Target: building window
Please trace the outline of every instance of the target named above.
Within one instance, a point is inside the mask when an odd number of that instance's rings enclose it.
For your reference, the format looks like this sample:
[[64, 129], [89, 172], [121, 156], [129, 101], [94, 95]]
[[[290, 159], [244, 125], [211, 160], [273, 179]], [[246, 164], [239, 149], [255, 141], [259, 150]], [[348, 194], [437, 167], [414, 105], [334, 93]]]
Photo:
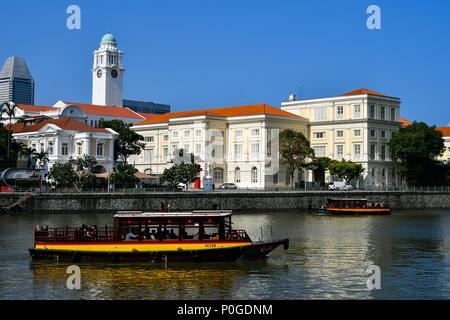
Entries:
[[241, 181], [241, 171], [239, 167], [238, 166], [235, 170], [235, 183], [240, 183]]
[[154, 140], [154, 136], [148, 136], [143, 139], [147, 142], [153, 142]]
[[169, 149], [168, 147], [164, 147], [163, 150], [163, 159], [164, 161], [168, 161], [169, 159]]
[[380, 109], [380, 118], [381, 120], [385, 120], [386, 117], [385, 112], [385, 106], [381, 106]]
[[315, 157], [325, 157], [325, 146], [313, 146]]
[[396, 112], [395, 108], [391, 108], [391, 121], [396, 121]]
[[68, 145], [67, 143], [63, 143], [62, 146], [61, 154], [64, 155], [68, 155]]
[[153, 160], [153, 154], [154, 152], [152, 148], [150, 149], [144, 150], [144, 162], [147, 163], [151, 163]]
[[169, 135], [164, 135], [163, 137], [163, 141], [166, 142], [170, 141], [169, 140]]
[[370, 117], [371, 119], [375, 119], [376, 109], [375, 110], [375, 105], [370, 105]]
[[256, 158], [258, 158], [259, 154], [259, 143], [252, 143], [251, 146], [251, 157], [255, 159]]
[[174, 139], [175, 138], [178, 138], [178, 131], [173, 131], [172, 135]]
[[178, 145], [176, 144], [172, 144], [172, 155], [175, 155], [175, 153], [178, 149]]
[[380, 156], [381, 160], [385, 160], [386, 156], [386, 146], [384, 145], [382, 145], [381, 148]]
[[251, 171], [251, 182], [253, 183], [257, 183], [258, 181], [258, 171], [256, 167], [253, 167]]
[[354, 137], [361, 137], [361, 130], [360, 129], [356, 129], [353, 131]]
[[99, 156], [103, 156], [103, 145], [104, 144], [100, 143], [98, 144], [97, 145], [97, 155]]
[[242, 130], [235, 130], [234, 133], [234, 137], [242, 137]]
[[313, 134], [313, 138], [316, 139], [325, 139], [325, 132], [314, 132]]
[[321, 108], [315, 108], [314, 111], [314, 121], [326, 121], [327, 119], [327, 108], [323, 107]]
[[214, 182], [215, 183], [223, 183], [224, 181], [224, 170], [220, 168], [216, 168], [213, 170]]
[[385, 139], [386, 137], [386, 131], [381, 131], [381, 135], [380, 133], [381, 138]]
[[343, 138], [344, 136], [344, 131], [342, 130], [338, 130], [336, 133], [337, 138]]
[[344, 145], [340, 144], [338, 145], [336, 145], [336, 156], [337, 160], [341, 160], [342, 159], [344, 154], [343, 155]]
[[196, 155], [200, 155], [201, 151], [201, 148], [202, 144], [200, 143], [196, 143], [195, 146], [195, 153]]
[[234, 144], [234, 159], [237, 160], [242, 160], [242, 144]]
[[279, 180], [278, 176], [279, 178], [279, 173], [277, 172], [273, 174], [273, 184], [276, 185], [277, 185]]
[[354, 160], [359, 160], [361, 156], [361, 145], [359, 144], [354, 144], [354, 151], [353, 156]]
[[360, 105], [354, 105], [354, 119], [358, 119], [361, 118], [361, 109]]
[[336, 110], [336, 118], [337, 120], [341, 120], [344, 119], [344, 107], [342, 106], [338, 106]]
[[252, 129], [251, 131], [251, 135], [254, 136], [259, 136], [259, 129]]
[[201, 137], [201, 135], [202, 131], [198, 129], [195, 131], [195, 136], [197, 137]]
[[80, 144], [78, 144], [77, 147], [77, 151], [78, 155], [82, 155], [83, 151], [82, 145]]
[[184, 132], [184, 137], [189, 137], [190, 136], [190, 132], [191, 131], [187, 130], [185, 131]]
[[184, 144], [184, 149], [187, 155], [189, 152], [189, 144]]
[[48, 154], [51, 155], [53, 154], [54, 150], [53, 146], [53, 142], [49, 142], [48, 145]]
[[370, 160], [375, 160], [376, 154], [376, 146], [375, 144], [371, 144], [370, 147], [370, 152], [369, 156]]
[[372, 129], [370, 131], [370, 137], [372, 138], [376, 138], [376, 130]]

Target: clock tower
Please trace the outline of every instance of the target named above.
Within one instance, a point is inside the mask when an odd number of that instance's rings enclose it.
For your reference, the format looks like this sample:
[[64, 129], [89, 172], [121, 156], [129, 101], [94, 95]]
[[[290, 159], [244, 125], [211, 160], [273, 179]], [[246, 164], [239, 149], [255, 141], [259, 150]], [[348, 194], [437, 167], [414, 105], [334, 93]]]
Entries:
[[100, 48], [94, 52], [94, 62], [92, 70], [93, 76], [92, 103], [93, 105], [100, 105], [122, 107], [123, 99], [123, 74], [125, 70], [122, 64], [122, 60], [123, 52], [117, 49], [117, 44], [114, 36], [110, 33], [106, 33], [103, 37], [100, 44]]

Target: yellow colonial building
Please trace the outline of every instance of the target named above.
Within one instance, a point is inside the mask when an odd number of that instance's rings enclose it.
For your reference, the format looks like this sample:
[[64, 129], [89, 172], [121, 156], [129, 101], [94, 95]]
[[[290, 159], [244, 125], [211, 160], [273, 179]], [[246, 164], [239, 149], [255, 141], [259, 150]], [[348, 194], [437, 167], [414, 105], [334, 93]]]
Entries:
[[129, 158], [127, 163], [134, 164], [139, 171], [150, 174], [161, 175], [165, 169], [180, 161], [191, 162], [190, 154], [194, 154], [194, 162], [201, 165], [202, 169], [200, 176], [201, 184], [209, 169], [217, 188], [223, 183], [235, 183], [240, 188], [262, 189], [286, 185], [290, 181], [284, 165], [280, 163], [278, 155], [278, 135], [280, 131], [290, 128], [308, 135], [308, 120], [304, 117], [264, 104], [168, 113], [134, 124], [132, 129], [143, 136], [145, 140], [145, 148], [141, 154]]
[[[357, 183], [359, 187], [370, 188], [396, 185], [400, 184], [400, 178], [393, 170], [390, 165], [389, 151], [388, 144], [394, 132], [398, 131], [401, 124], [399, 115], [400, 111], [400, 99], [365, 89], [360, 89], [331, 97], [300, 100], [296, 100], [293, 94], [288, 101], [282, 102], [281, 109], [308, 119], [309, 123], [308, 137], [315, 152], [315, 157], [327, 157], [337, 160], [344, 159], [359, 163], [366, 169]], [[308, 181], [313, 181], [312, 171], [309, 174]], [[331, 181], [336, 179], [327, 175], [327, 181]]]

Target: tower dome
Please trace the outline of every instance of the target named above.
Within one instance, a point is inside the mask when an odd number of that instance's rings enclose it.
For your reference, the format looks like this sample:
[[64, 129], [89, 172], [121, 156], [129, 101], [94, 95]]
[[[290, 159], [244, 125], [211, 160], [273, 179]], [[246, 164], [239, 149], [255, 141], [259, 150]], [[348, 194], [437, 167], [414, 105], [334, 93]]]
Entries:
[[101, 43], [112, 43], [116, 44], [116, 42], [115, 38], [111, 33], [107, 32], [102, 38]]

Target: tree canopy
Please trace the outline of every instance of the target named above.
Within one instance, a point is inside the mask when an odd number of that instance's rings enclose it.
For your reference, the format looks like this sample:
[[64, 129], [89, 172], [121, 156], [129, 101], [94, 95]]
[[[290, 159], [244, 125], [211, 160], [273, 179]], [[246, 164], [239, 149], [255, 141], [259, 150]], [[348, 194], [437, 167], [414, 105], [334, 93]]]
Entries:
[[365, 169], [361, 164], [350, 161], [343, 159], [340, 161], [334, 160], [330, 160], [328, 164], [328, 169], [331, 175], [341, 178], [350, 183], [352, 181], [358, 178]]
[[291, 129], [287, 129], [280, 132], [279, 137], [279, 147], [280, 159], [285, 161], [287, 165], [291, 183], [291, 187], [295, 186], [294, 185], [294, 173], [296, 169], [307, 168], [309, 164], [308, 159], [312, 159], [314, 156], [314, 150], [311, 148], [310, 143], [306, 138], [301, 132], [297, 132]]
[[184, 183], [187, 185], [195, 181], [199, 176], [199, 166], [195, 164], [187, 163], [182, 162], [182, 163], [172, 165], [172, 167], [165, 169], [163, 173], [163, 180], [169, 182], [173, 187], [180, 183]]
[[132, 165], [124, 163], [119, 163], [113, 168], [113, 172], [112, 172], [110, 177], [111, 181], [111, 183], [125, 188], [128, 187], [135, 187], [135, 186], [139, 181], [135, 174], [139, 171]]
[[139, 154], [146, 145], [140, 141], [144, 141], [144, 137], [140, 135], [131, 129], [132, 124], [126, 124], [121, 120], [116, 119], [112, 120], [108, 120], [100, 119], [97, 127], [104, 128], [109, 128], [113, 130], [119, 134], [119, 138], [114, 141], [114, 160], [118, 160], [120, 156], [125, 163], [127, 163], [127, 159], [130, 155]]
[[389, 143], [390, 154], [392, 161], [392, 166], [398, 174], [405, 178], [408, 183], [414, 185], [426, 185], [440, 183], [442, 180], [440, 176], [439, 163], [435, 160], [444, 150], [444, 141], [442, 138], [442, 132], [435, 130], [435, 126], [429, 126], [422, 122], [414, 122], [412, 125], [400, 128], [398, 132], [394, 133]]

